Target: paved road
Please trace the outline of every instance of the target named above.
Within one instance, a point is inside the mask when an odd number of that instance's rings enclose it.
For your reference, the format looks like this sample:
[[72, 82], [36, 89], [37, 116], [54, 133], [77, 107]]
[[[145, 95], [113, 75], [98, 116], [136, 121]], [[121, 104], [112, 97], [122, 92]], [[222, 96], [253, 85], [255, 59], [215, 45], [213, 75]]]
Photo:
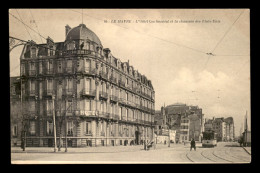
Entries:
[[143, 146], [129, 146], [107, 147], [78, 148], [68, 148], [69, 152], [65, 153], [63, 148], [62, 152], [53, 153], [53, 149], [49, 148], [27, 148], [26, 152], [22, 152], [20, 148], [12, 148], [11, 159], [12, 163], [49, 163], [47, 164], [56, 163], [73, 163], [71, 164], [80, 163], [127, 163], [250, 163], [251, 159], [251, 155], [246, 152], [242, 147], [239, 147], [237, 143], [218, 143], [218, 146], [214, 148], [203, 148], [198, 144], [196, 151], [189, 149], [189, 145], [176, 144], [172, 144], [170, 148], [166, 145], [158, 144], [155, 149], [152, 149], [148, 151], [143, 150]]

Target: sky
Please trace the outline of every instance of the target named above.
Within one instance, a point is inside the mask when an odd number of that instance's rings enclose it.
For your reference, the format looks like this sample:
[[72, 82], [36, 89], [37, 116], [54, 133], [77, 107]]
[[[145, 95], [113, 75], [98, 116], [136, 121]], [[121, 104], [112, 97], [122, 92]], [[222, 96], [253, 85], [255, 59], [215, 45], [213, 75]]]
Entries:
[[[245, 120], [246, 111], [248, 116], [249, 129], [251, 112], [250, 105], [250, 22], [249, 18], [250, 10], [246, 9], [10, 9], [9, 22], [9, 34], [14, 37], [26, 40], [33, 40], [37, 43], [46, 43], [45, 38], [50, 37], [56, 42], [63, 42], [65, 39], [65, 27], [67, 24], [72, 28], [77, 26], [83, 22], [86, 26], [94, 32], [100, 39], [104, 48], [109, 48], [114, 56], [124, 62], [129, 61], [134, 68], [151, 80], [155, 91], [155, 107], [157, 111], [162, 106], [177, 103], [185, 103], [189, 105], [197, 105], [202, 108], [205, 118], [220, 117], [228, 117], [232, 116], [234, 118], [236, 135], [238, 135]], [[12, 50], [10, 54], [10, 76], [18, 76], [20, 72], [19, 65], [19, 60], [23, 46], [19, 46]], [[119, 20], [127, 20], [131, 23], [119, 23]], [[211, 52], [214, 56], [206, 54]]]

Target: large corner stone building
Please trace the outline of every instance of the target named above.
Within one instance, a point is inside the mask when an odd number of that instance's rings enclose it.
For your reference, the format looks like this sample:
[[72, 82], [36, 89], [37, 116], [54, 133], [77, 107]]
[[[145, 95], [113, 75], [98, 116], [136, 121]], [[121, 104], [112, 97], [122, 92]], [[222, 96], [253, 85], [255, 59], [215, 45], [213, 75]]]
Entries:
[[[21, 87], [22, 98], [18, 97], [16, 100], [12, 100], [12, 105], [18, 105], [15, 109], [11, 107], [11, 117], [20, 116], [26, 131], [26, 146], [54, 146], [53, 113], [56, 117], [55, 120], [57, 132], [57, 144], [65, 145], [65, 132], [67, 136], [68, 147], [101, 146], [112, 146], [132, 144], [141, 144], [144, 140], [149, 141], [153, 139], [155, 106], [155, 93], [151, 81], [146, 76], [141, 74], [132, 66], [127, 62], [121, 62], [120, 59], [114, 57], [108, 48], [103, 48], [102, 44], [98, 36], [83, 24], [71, 29], [68, 25], [65, 28], [66, 38], [64, 42], [54, 42], [49, 36], [46, 44], [37, 44], [33, 41], [25, 45], [20, 57], [22, 82]], [[21, 130], [20, 121], [12, 121], [11, 127], [13, 143], [19, 143]], [[21, 110], [18, 103], [22, 100]]]

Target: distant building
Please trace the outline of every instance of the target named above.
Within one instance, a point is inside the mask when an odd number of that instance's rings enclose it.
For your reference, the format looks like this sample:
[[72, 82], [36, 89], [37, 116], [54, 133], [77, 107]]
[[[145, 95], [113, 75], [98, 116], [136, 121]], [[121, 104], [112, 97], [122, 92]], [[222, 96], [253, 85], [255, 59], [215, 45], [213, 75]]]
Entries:
[[21, 108], [21, 102], [20, 91], [21, 93], [20, 86], [20, 78], [18, 77], [11, 77], [10, 80], [10, 110], [11, 130], [11, 145], [14, 146], [20, 146], [21, 142], [22, 123]]
[[245, 131], [241, 134], [243, 134], [243, 146], [249, 146], [247, 147], [251, 146], [251, 131]]
[[201, 141], [202, 135], [202, 133], [204, 129], [204, 122], [203, 118], [202, 109], [197, 106], [192, 106], [180, 103], [176, 103], [165, 107], [163, 107], [162, 106], [160, 114], [158, 111], [157, 115], [159, 116], [155, 116], [155, 122], [160, 122], [160, 127], [164, 128], [168, 126], [171, 130], [175, 130], [176, 132], [175, 136], [176, 142], [189, 141], [193, 138], [197, 141]]
[[208, 130], [214, 130], [217, 134], [217, 140], [220, 141], [234, 141], [235, 137], [234, 130], [234, 122], [232, 117], [225, 118], [221, 117], [222, 118], [217, 118], [209, 119], [205, 120], [205, 124], [204, 125], [205, 131]]

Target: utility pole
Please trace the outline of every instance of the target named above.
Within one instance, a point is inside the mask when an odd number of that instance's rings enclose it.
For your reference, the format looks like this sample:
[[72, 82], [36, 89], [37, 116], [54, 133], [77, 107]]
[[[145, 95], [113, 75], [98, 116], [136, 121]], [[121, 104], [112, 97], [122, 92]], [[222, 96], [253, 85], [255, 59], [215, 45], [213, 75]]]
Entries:
[[53, 123], [54, 137], [54, 152], [56, 152], [57, 145], [56, 142], [56, 131], [55, 116], [55, 111], [54, 104], [55, 96], [52, 96], [52, 101], [53, 115]]

